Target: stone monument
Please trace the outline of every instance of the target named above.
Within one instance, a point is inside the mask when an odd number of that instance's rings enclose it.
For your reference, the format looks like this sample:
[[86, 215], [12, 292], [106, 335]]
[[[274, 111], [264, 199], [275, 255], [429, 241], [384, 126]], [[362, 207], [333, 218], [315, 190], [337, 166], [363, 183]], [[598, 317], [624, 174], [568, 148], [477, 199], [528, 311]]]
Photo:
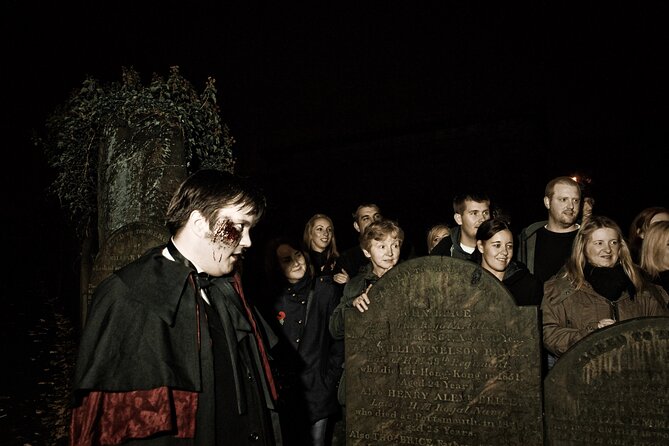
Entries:
[[138, 258], [151, 248], [166, 243], [170, 236], [169, 232], [165, 227], [144, 222], [134, 222], [119, 228], [110, 235], [102, 246], [93, 266], [85, 304], [82, 308], [82, 316], [85, 321], [95, 287], [115, 271]]
[[540, 341], [537, 307], [518, 307], [505, 287], [493, 276], [474, 263], [449, 257], [427, 256], [404, 261], [388, 272], [369, 290], [370, 308], [364, 314], [352, 309], [345, 312], [346, 435], [348, 445], [393, 445], [397, 444], [434, 445], [542, 445], [543, 441]]
[[592, 333], [577, 343], [559, 359], [544, 381], [546, 437], [546, 445], [606, 445], [645, 446], [669, 444], [669, 317], [650, 317], [623, 321]]

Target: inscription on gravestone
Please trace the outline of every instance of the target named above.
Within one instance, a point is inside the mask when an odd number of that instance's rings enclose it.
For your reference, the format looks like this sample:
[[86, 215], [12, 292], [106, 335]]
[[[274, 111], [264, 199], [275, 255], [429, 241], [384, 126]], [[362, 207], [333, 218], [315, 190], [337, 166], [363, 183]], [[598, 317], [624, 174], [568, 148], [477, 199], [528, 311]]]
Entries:
[[[93, 292], [99, 283], [115, 271], [141, 256], [144, 252], [153, 247], [166, 243], [170, 235], [166, 228], [144, 222], [136, 222], [122, 227], [111, 234], [104, 244], [96, 258], [93, 267], [87, 295], [86, 310], [90, 305]], [[86, 312], [83, 314], [85, 320]]]
[[628, 320], [595, 332], [580, 341], [562, 356], [547, 376], [544, 384], [545, 401], [546, 445], [606, 445], [645, 446], [669, 444], [669, 317], [654, 317]]
[[427, 256], [403, 262], [384, 275], [370, 290], [371, 308], [363, 314], [352, 308], [345, 313], [346, 432], [348, 445], [416, 444], [421, 445], [543, 445], [539, 325], [536, 307], [517, 307], [511, 296], [499, 281], [472, 262], [447, 257]]

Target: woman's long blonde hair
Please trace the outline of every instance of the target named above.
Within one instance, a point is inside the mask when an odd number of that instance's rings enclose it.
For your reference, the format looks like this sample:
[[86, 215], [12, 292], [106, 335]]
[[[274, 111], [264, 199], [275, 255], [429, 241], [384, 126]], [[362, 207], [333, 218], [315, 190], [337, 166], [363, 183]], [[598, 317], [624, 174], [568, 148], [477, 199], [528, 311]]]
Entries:
[[641, 246], [640, 263], [641, 268], [647, 272], [652, 279], [658, 278], [661, 272], [667, 270], [669, 265], [664, 264], [662, 260], [669, 244], [669, 221], [659, 221], [650, 225], [646, 232]]
[[582, 288], [586, 281], [584, 273], [584, 269], [587, 262], [586, 251], [587, 243], [591, 240], [593, 232], [602, 228], [608, 228], [612, 229], [616, 232], [620, 246], [618, 261], [628, 277], [634, 285], [637, 291], [641, 290], [644, 286], [644, 282], [639, 269], [633, 262], [631, 256], [627, 243], [618, 224], [611, 218], [604, 216], [596, 216], [592, 215], [579, 229], [573, 242], [571, 255], [567, 260], [565, 266], [566, 271], [563, 277], [568, 278], [577, 289]]

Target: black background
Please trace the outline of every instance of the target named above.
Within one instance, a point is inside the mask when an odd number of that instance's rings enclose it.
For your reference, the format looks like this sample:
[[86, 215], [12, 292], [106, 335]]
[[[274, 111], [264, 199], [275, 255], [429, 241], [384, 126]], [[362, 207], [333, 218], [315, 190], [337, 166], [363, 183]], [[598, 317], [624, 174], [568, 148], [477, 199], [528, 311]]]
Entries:
[[613, 216], [626, 231], [635, 213], [650, 205], [667, 205], [667, 35], [667, 7], [660, 2], [370, 2], [296, 5], [285, 2], [124, 1], [30, 2], [7, 0], [2, 5], [4, 186], [3, 225], [7, 244], [25, 260], [45, 266], [73, 257], [72, 270], [76, 271], [76, 251], [56, 201], [44, 192], [53, 174], [30, 140], [31, 131], [43, 128], [46, 117], [89, 75], [104, 81], [120, 80], [121, 66], [134, 67], [148, 80], [153, 71], [167, 76], [171, 65], [178, 65], [183, 76], [201, 90], [208, 76], [216, 79], [222, 115], [237, 141], [238, 172], [257, 178], [268, 192], [270, 210], [256, 232], [258, 242], [281, 231], [300, 231], [309, 216], [320, 211], [332, 216], [341, 249], [355, 243], [350, 214], [360, 202], [377, 201], [387, 216], [398, 219], [419, 254], [425, 249], [424, 234], [434, 222], [452, 223], [451, 198], [460, 190], [481, 189], [512, 216], [514, 231], [545, 216], [542, 200], [544, 184], [553, 176], [579, 174], [591, 177], [597, 212]]

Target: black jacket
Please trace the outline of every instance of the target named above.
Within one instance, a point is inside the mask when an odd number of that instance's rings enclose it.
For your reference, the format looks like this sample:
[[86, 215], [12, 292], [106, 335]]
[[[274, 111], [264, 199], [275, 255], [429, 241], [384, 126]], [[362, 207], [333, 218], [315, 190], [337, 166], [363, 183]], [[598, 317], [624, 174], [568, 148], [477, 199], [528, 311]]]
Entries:
[[[237, 444], [250, 444], [248, 437], [258, 435], [260, 441], [252, 443], [268, 445], [281, 444], [278, 419], [264, 376], [253, 332], [236, 293], [228, 278], [215, 279], [220, 298], [214, 309], [210, 309], [193, 285], [191, 278], [192, 270], [163, 256], [161, 247], [157, 247], [110, 276], [97, 287], [93, 296], [91, 309], [81, 338], [73, 385], [76, 401], [72, 419], [73, 444], [98, 444], [100, 434], [119, 440], [137, 439], [126, 444], [141, 443], [146, 435], [153, 435], [151, 445], [205, 445], [222, 444], [230, 438], [220, 438], [221, 427], [234, 426]], [[214, 392], [214, 383], [223, 373], [228, 391], [223, 412], [232, 414], [233, 419], [216, 420], [216, 398]], [[106, 412], [97, 412], [107, 400], [117, 406], [117, 414], [127, 414], [128, 420], [115, 419], [113, 424], [105, 419]], [[276, 343], [277, 339], [261, 317], [255, 314], [269, 345]], [[119, 399], [125, 394], [135, 407], [139, 398], [145, 398], [145, 410], [133, 411]], [[225, 365], [223, 370], [219, 363], [215, 369], [213, 343], [222, 352]], [[195, 438], [174, 439], [176, 435], [193, 436], [184, 426], [191, 425], [194, 416]], [[148, 427], [140, 431], [135, 423], [133, 431], [125, 428], [140, 418]], [[207, 315], [214, 316], [213, 310], [217, 314], [216, 334], [211, 330]], [[166, 395], [168, 399], [154, 400], [154, 395]], [[263, 419], [265, 430], [254, 421]], [[159, 424], [163, 419], [170, 423]]]
[[359, 244], [348, 249], [341, 254], [337, 261], [339, 268], [345, 270], [349, 277], [351, 279], [365, 270], [366, 266], [370, 264], [370, 260], [364, 254]]
[[309, 424], [334, 414], [340, 409], [336, 397], [336, 388], [341, 374], [344, 357], [344, 341], [331, 338], [328, 328], [330, 316], [338, 304], [340, 297], [337, 287], [330, 281], [322, 277], [311, 279], [306, 276], [301, 281], [285, 288], [273, 299], [273, 309], [274, 315], [267, 318], [273, 321], [273, 329], [281, 336], [278, 345], [272, 352], [277, 369], [280, 385], [280, 401], [304, 406]]
[[429, 254], [434, 255], [448, 256], [468, 260], [474, 260], [474, 254], [470, 254], [463, 250], [460, 244], [461, 226], [457, 226], [452, 228], [451, 230], [450, 236], [442, 238], [432, 250]]
[[541, 305], [541, 301], [543, 297], [543, 283], [529, 272], [528, 268], [521, 262], [517, 262], [512, 260], [509, 264], [506, 270], [502, 282], [508, 288], [515, 300], [517, 305], [521, 306], [532, 305]]

